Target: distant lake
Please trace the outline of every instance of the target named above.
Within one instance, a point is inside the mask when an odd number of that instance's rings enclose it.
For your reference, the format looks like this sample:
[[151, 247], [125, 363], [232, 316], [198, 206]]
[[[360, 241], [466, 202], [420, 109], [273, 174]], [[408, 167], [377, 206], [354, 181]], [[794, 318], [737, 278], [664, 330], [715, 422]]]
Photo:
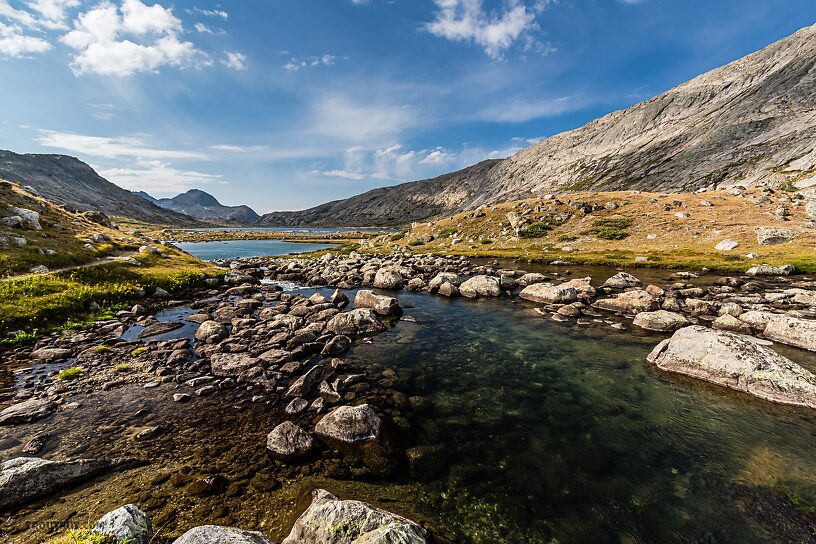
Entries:
[[204, 260], [210, 260], [239, 257], [273, 256], [314, 251], [334, 247], [334, 244], [305, 243], [297, 243], [278, 240], [234, 240], [230, 241], [182, 242], [174, 244], [186, 252]]
[[302, 234], [333, 234], [347, 232], [359, 232], [368, 233], [389, 232], [387, 233], [398, 232], [394, 229], [373, 227], [211, 227], [209, 228], [192, 228], [183, 230], [196, 231], [237, 231], [260, 232], [280, 232]]

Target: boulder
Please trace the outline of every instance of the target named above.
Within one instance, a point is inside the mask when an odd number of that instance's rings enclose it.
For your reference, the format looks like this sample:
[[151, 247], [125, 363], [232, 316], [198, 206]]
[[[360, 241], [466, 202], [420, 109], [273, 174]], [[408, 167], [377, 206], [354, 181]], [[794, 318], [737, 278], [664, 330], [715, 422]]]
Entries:
[[339, 499], [325, 490], [319, 489], [314, 491], [311, 505], [296, 521], [289, 535], [283, 540], [282, 544], [426, 544], [427, 533], [421, 526], [405, 518], [374, 507], [364, 502]]
[[420, 291], [426, 287], [425, 281], [419, 277], [415, 277], [408, 281], [407, 288], [411, 291]]
[[459, 290], [457, 286], [449, 282], [444, 282], [438, 289], [438, 294], [442, 296], [451, 297], [456, 297], [460, 295]]
[[732, 240], [726, 239], [721, 241], [714, 246], [714, 249], [720, 251], [730, 251], [740, 246], [739, 242]]
[[579, 296], [575, 287], [562, 284], [560, 285], [552, 285], [544, 283], [534, 283], [521, 290], [519, 297], [523, 299], [535, 302], [552, 304], [557, 303], [568, 303], [575, 302]]
[[540, 283], [544, 283], [549, 281], [550, 277], [546, 275], [539, 273], [527, 273], [523, 275], [518, 279], [518, 284], [524, 287]]
[[428, 284], [429, 291], [436, 291], [445, 283], [449, 283], [454, 286], [458, 287], [462, 281], [459, 275], [449, 272], [442, 272], [433, 277]]
[[386, 474], [393, 468], [393, 456], [383, 435], [382, 422], [372, 408], [367, 403], [356, 406], [342, 406], [333, 410], [321, 419], [315, 427], [315, 434], [330, 446], [334, 448], [359, 459], [374, 472], [381, 475]]
[[18, 457], [0, 463], [0, 511], [23, 504], [40, 497], [64, 490], [68, 487], [91, 479], [101, 474], [120, 469], [133, 468], [145, 463], [134, 459], [117, 459], [107, 460], [87, 459], [68, 461], [52, 461], [31, 457]]
[[768, 321], [763, 333], [766, 338], [774, 341], [812, 351], [816, 351], [816, 320], [808, 320], [787, 316], [778, 316]]
[[200, 341], [203, 341], [209, 343], [216, 343], [222, 340], [228, 336], [228, 331], [225, 325], [216, 321], [209, 320], [201, 323], [195, 334], [195, 338]]
[[351, 341], [349, 337], [344, 335], [337, 335], [327, 342], [321, 353], [322, 355], [331, 356], [336, 356], [341, 355], [349, 350], [351, 346]]
[[112, 228], [112, 224], [109, 218], [105, 213], [101, 211], [91, 210], [82, 213], [83, 217], [95, 223], [99, 224], [108, 228]]
[[459, 287], [459, 291], [461, 295], [469, 298], [486, 297], [498, 297], [501, 293], [500, 283], [499, 278], [485, 275], [477, 275], [461, 283]]
[[34, 230], [42, 230], [42, 227], [40, 223], [40, 215], [38, 212], [28, 209], [9, 206], [9, 209], [13, 215], [18, 216], [22, 219], [22, 226]]
[[206, 525], [193, 528], [189, 530], [173, 542], [173, 544], [274, 544], [259, 532], [253, 532], [242, 530], [237, 528], [211, 525]]
[[693, 377], [741, 391], [774, 402], [816, 408], [816, 377], [810, 372], [767, 347], [755, 338], [731, 332], [720, 331], [700, 326], [690, 326], [679, 330], [670, 338], [657, 345], [646, 359], [661, 369]]
[[613, 297], [601, 299], [597, 300], [593, 305], [594, 307], [609, 311], [625, 313], [636, 313], [652, 311], [657, 307], [657, 300], [644, 290], [634, 290], [621, 293]]
[[756, 229], [757, 241], [760, 245], [775, 245], [785, 243], [790, 241], [795, 237], [796, 233], [792, 230], [773, 227], [764, 227]]
[[71, 356], [71, 351], [67, 349], [57, 348], [43, 348], [32, 351], [30, 358], [34, 360], [40, 360], [50, 362], [54, 362], [69, 359]]
[[339, 335], [354, 336], [378, 333], [387, 330], [387, 327], [373, 310], [368, 308], [357, 308], [353, 310], [335, 315], [326, 325], [326, 330]]
[[56, 405], [51, 401], [42, 399], [32, 398], [25, 401], [9, 406], [0, 412], [0, 425], [11, 425], [27, 423], [31, 423], [47, 417], [56, 409]]
[[329, 302], [333, 304], [338, 307], [344, 307], [349, 304], [350, 301], [346, 295], [340, 289], [336, 289], [329, 299]]
[[398, 271], [385, 268], [382, 269], [378, 270], [373, 281], [373, 286], [380, 289], [393, 290], [402, 289], [403, 277]]
[[716, 329], [746, 334], [752, 334], [752, 327], [748, 324], [734, 316], [727, 314], [723, 314], [714, 321], [712, 323], [712, 327]]
[[738, 316], [738, 319], [750, 325], [754, 329], [758, 331], [763, 331], [771, 320], [779, 317], [779, 314], [775, 314], [771, 312], [751, 310], [743, 313]]
[[689, 324], [689, 321], [682, 315], [677, 313], [664, 310], [658, 310], [651, 312], [642, 312], [637, 314], [634, 319], [633, 324], [646, 330], [662, 332], [672, 332]]
[[625, 272], [619, 272], [609, 278], [604, 282], [603, 287], [607, 287], [617, 289], [621, 289], [633, 287], [638, 287], [642, 285], [641, 281], [632, 275]]
[[298, 426], [290, 421], [286, 421], [275, 427], [267, 436], [266, 448], [276, 457], [283, 460], [290, 460], [304, 455], [310, 451], [314, 446], [314, 440], [308, 433]]
[[357, 292], [354, 303], [355, 308], [369, 308], [374, 310], [377, 314], [388, 317], [396, 317], [402, 315], [403, 311], [396, 298], [382, 295], [378, 295], [369, 290], [361, 290]]
[[753, 276], [786, 276], [795, 272], [795, 268], [791, 265], [788, 264], [780, 266], [762, 265], [749, 268], [746, 272], [746, 275]]
[[118, 541], [125, 541], [129, 544], [150, 544], [153, 532], [150, 518], [136, 506], [132, 504], [128, 504], [106, 514], [93, 526], [92, 532], [114, 538]]

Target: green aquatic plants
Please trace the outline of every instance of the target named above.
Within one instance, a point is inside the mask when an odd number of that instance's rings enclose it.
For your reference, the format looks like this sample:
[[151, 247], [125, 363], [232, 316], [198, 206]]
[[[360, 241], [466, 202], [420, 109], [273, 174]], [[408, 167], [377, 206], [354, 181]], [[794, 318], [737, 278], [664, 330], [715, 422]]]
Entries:
[[59, 372], [57, 379], [64, 381], [68, 381], [76, 379], [80, 377], [84, 374], [84, 370], [78, 367], [70, 367]]

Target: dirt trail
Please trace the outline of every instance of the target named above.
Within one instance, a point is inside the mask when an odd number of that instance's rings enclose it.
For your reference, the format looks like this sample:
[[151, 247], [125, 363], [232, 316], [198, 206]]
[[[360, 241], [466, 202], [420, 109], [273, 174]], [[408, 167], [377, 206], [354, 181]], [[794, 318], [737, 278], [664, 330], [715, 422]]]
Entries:
[[5, 281], [24, 279], [30, 277], [52, 274], [68, 271], [111, 263], [123, 258], [132, 257], [138, 254], [137, 252], [130, 251], [132, 252], [123, 252], [99, 258], [97, 260], [87, 263], [52, 269], [51, 269], [46, 273], [28, 273], [11, 275], [0, 278], [0, 280]]

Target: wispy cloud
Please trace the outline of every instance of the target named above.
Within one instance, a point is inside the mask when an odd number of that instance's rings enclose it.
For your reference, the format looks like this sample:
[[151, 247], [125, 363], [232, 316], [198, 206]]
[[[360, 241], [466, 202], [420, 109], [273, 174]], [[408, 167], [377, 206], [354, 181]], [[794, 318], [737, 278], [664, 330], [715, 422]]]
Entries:
[[487, 121], [506, 123], [519, 123], [560, 114], [575, 109], [580, 106], [575, 97], [566, 96], [552, 99], [533, 99], [515, 98], [497, 102], [479, 112], [477, 118]]
[[231, 153], [250, 153], [266, 151], [270, 149], [268, 146], [261, 145], [243, 146], [228, 144], [216, 144], [208, 146], [208, 148], [213, 150]]
[[35, 140], [43, 147], [56, 148], [95, 157], [100, 157], [112, 159], [119, 158], [158, 159], [192, 159], [205, 160], [209, 157], [205, 154], [195, 151], [164, 149], [152, 147], [142, 138], [125, 136], [115, 137], [108, 137], [90, 136], [73, 133], [43, 130]]
[[311, 131], [315, 135], [328, 138], [348, 145], [353, 144], [381, 144], [385, 141], [394, 139], [406, 129], [419, 122], [413, 110], [407, 106], [371, 103], [367, 104], [354, 102], [343, 96], [331, 96], [319, 100], [313, 107]]
[[246, 55], [236, 51], [225, 51], [225, 57], [221, 61], [222, 64], [233, 70], [242, 71], [246, 70], [246, 62], [247, 58]]
[[18, 26], [12, 26], [6, 25], [0, 22], [0, 55], [4, 55], [12, 58], [21, 58], [32, 54], [43, 53], [51, 49], [51, 45], [47, 40], [37, 37], [24, 34], [23, 30]]
[[138, 161], [137, 166], [133, 168], [113, 168], [105, 169], [95, 168], [100, 175], [112, 182], [124, 188], [131, 190], [142, 190], [155, 195], [175, 194], [219, 180], [222, 176], [208, 174], [192, 170], [180, 170], [164, 162], [157, 160], [150, 161]]
[[336, 58], [334, 55], [328, 54], [323, 54], [325, 55], [297, 58], [291, 58], [290, 61], [283, 66], [284, 69], [295, 72], [301, 69], [309, 67], [326, 66], [330, 66], [335, 64]]
[[198, 15], [208, 17], [219, 18], [225, 20], [229, 19], [229, 14], [225, 10], [219, 9], [203, 9], [198, 7], [194, 7], [186, 10], [187, 13], [193, 15]]

